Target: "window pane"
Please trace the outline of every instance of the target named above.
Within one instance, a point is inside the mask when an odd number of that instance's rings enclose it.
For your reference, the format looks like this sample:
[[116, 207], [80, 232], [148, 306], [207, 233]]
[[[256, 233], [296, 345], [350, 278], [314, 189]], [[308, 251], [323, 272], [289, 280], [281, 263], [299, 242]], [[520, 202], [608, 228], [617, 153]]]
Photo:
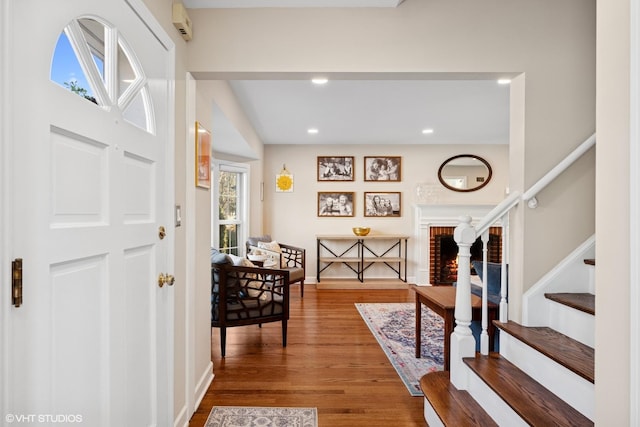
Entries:
[[83, 70], [79, 62], [66, 34], [62, 32], [58, 40], [54, 53], [50, 76], [51, 80], [66, 88], [80, 96], [92, 102], [97, 103], [92, 90], [86, 78]]
[[219, 219], [224, 221], [237, 220], [238, 218], [238, 192], [237, 194], [238, 173], [221, 171], [219, 181]]
[[220, 235], [219, 249], [221, 252], [239, 255], [238, 238], [240, 226], [235, 224], [229, 224], [225, 225], [219, 225], [219, 237]]
[[92, 19], [83, 18], [78, 20], [86, 43], [87, 43], [96, 67], [104, 82], [104, 75], [105, 41], [105, 35], [106, 29], [104, 25]]
[[148, 127], [146, 115], [146, 110], [143, 95], [146, 91], [146, 86], [142, 91], [137, 94], [135, 98], [127, 107], [123, 112], [123, 118], [132, 124], [144, 130], [149, 131]]

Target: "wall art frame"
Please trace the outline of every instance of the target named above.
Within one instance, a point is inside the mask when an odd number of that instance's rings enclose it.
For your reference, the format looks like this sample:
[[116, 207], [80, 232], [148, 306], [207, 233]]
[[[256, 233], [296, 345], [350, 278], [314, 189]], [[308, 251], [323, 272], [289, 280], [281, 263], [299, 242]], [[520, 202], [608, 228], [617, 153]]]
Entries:
[[354, 156], [317, 156], [317, 181], [338, 181], [342, 182], [347, 181], [354, 181]]
[[376, 181], [401, 182], [401, 172], [402, 160], [400, 156], [364, 156], [364, 181]]
[[317, 199], [317, 217], [353, 217], [355, 209], [355, 192], [318, 192]]
[[401, 217], [401, 206], [402, 208], [401, 192], [365, 192], [364, 195], [365, 217]]
[[206, 129], [197, 121], [195, 123], [195, 183], [196, 187], [209, 189], [211, 186], [211, 132]]

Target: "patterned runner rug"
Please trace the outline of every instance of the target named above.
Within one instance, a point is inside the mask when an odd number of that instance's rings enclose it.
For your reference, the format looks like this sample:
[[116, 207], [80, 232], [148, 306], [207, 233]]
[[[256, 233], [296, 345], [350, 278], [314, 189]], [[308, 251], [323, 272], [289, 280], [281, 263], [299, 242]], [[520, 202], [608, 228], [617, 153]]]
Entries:
[[442, 370], [444, 359], [443, 351], [444, 335], [444, 322], [442, 318], [424, 306], [422, 306], [422, 341], [421, 358], [415, 358], [415, 303], [355, 303], [356, 307], [412, 396], [423, 396], [419, 384], [420, 378], [427, 373]]
[[317, 408], [290, 408], [268, 407], [240, 407], [220, 406], [218, 407], [213, 407], [204, 427], [313, 427], [317, 427]]

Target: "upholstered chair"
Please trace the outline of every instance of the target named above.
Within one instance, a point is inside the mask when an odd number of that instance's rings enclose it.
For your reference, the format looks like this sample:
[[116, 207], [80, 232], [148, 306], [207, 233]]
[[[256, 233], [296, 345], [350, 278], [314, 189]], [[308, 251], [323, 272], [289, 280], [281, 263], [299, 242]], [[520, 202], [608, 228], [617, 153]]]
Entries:
[[225, 358], [226, 350], [226, 328], [231, 327], [250, 325], [257, 325], [261, 327], [262, 323], [277, 322], [282, 322], [282, 344], [286, 348], [287, 338], [287, 322], [289, 318], [289, 271], [275, 268], [266, 268], [253, 266], [247, 259], [229, 255], [212, 250], [211, 261], [211, 326], [220, 329], [220, 337], [221, 355]]
[[267, 257], [271, 261], [271, 266], [289, 271], [289, 280], [290, 284], [300, 283], [300, 296], [304, 297], [304, 283], [306, 272], [306, 249], [286, 244], [273, 240], [270, 235], [262, 235], [264, 236], [249, 237], [246, 243], [246, 252], [249, 259], [252, 259], [254, 254], [258, 253]]

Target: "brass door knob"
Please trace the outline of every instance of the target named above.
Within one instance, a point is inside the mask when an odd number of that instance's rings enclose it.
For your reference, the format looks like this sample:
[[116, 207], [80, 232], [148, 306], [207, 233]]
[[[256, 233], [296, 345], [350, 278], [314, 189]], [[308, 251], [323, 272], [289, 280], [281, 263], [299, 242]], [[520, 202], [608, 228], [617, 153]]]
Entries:
[[175, 281], [175, 277], [173, 275], [161, 273], [160, 274], [158, 278], [158, 286], [162, 288], [164, 284], [168, 284], [166, 285], [171, 286], [173, 285]]

